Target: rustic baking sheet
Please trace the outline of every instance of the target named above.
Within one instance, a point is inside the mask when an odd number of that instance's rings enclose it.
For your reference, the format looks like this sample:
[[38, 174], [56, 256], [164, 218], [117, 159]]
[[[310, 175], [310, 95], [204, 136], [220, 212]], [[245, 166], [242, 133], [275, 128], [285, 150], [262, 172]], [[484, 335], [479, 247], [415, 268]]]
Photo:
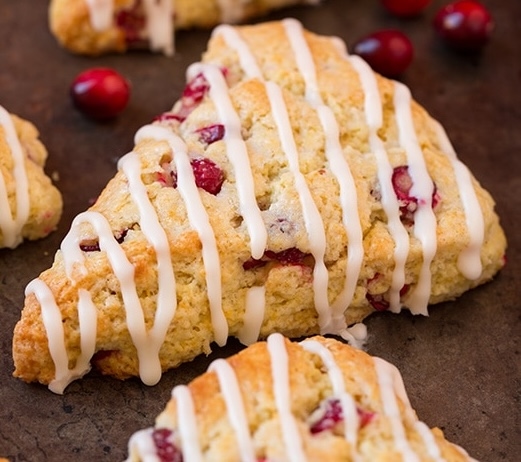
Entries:
[[[147, 388], [137, 380], [122, 382], [92, 374], [70, 385], [63, 396], [54, 395], [41, 385], [29, 385], [12, 378], [11, 340], [13, 327], [19, 318], [25, 285], [49, 265], [74, 216], [85, 209], [115, 172], [117, 159], [131, 149], [134, 131], [171, 106], [183, 88], [185, 68], [203, 52], [210, 31], [191, 31], [177, 34], [177, 53], [172, 59], [143, 52], [92, 59], [74, 56], [59, 48], [48, 30], [46, 12], [48, 2], [41, 0], [2, 0], [0, 4], [0, 105], [35, 122], [50, 153], [46, 171], [54, 175], [64, 196], [64, 215], [58, 230], [45, 240], [25, 244], [14, 250], [0, 250], [0, 453], [13, 461], [98, 460], [124, 460], [127, 441], [132, 432], [153, 422], [154, 416], [162, 409], [174, 385], [184, 383], [205, 370], [210, 360], [239, 350], [237, 342], [165, 374], [159, 385]], [[399, 27], [410, 35], [416, 48], [415, 61], [402, 80], [411, 87], [413, 95], [443, 122], [461, 157], [495, 198], [509, 240], [508, 265], [494, 281], [463, 296], [459, 300], [431, 308], [429, 317], [383, 314], [368, 319], [368, 351], [395, 363], [402, 372], [412, 402], [422, 419], [443, 429], [449, 439], [465, 447], [475, 458], [486, 461], [518, 461], [521, 456], [520, 410], [521, 370], [520, 353], [521, 195], [521, 54], [519, 50], [521, 7], [519, 0], [486, 1], [498, 24], [491, 43], [480, 57], [463, 57], [447, 51], [434, 37], [429, 19], [444, 1], [434, 1], [421, 18], [403, 22], [385, 14], [376, 0], [325, 0], [322, 7], [292, 8], [268, 18], [296, 17], [315, 32], [338, 35], [351, 44], [361, 35], [383, 27]], [[130, 107], [120, 118], [101, 125], [87, 120], [72, 108], [67, 89], [74, 76], [84, 68], [107, 65], [120, 71], [132, 80], [133, 92]]]

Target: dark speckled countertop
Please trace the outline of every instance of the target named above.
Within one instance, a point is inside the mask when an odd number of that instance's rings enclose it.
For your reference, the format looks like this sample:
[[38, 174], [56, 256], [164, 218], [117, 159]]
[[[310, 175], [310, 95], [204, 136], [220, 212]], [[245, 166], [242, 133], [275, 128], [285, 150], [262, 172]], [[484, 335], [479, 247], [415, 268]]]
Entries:
[[[462, 296], [459, 300], [430, 308], [430, 317], [381, 314], [368, 319], [368, 351], [394, 363], [401, 371], [412, 402], [420, 417], [430, 425], [442, 427], [448, 438], [466, 448], [476, 459], [493, 462], [521, 460], [521, 358], [520, 354], [521, 314], [521, 96], [521, 4], [520, 0], [485, 1], [497, 23], [492, 41], [480, 57], [459, 56], [445, 49], [435, 37], [429, 21], [443, 1], [434, 0], [421, 18], [404, 21], [385, 15], [377, 0], [325, 0], [323, 6], [295, 8], [274, 14], [270, 19], [294, 16], [315, 32], [341, 36], [350, 46], [359, 36], [380, 28], [399, 27], [411, 37], [417, 52], [413, 64], [403, 77], [416, 99], [444, 124], [460, 156], [494, 197], [509, 240], [508, 265], [494, 281]], [[177, 54], [172, 58], [142, 52], [91, 59], [72, 55], [59, 48], [47, 27], [47, 0], [2, 0], [0, 6], [0, 105], [36, 123], [50, 154], [46, 170], [58, 178], [57, 184], [64, 196], [64, 214], [58, 230], [45, 240], [27, 243], [14, 250], [0, 250], [0, 453], [13, 461], [105, 460], [120, 461], [126, 457], [127, 440], [133, 431], [152, 424], [156, 414], [163, 408], [174, 385], [184, 383], [205, 370], [210, 361], [240, 349], [234, 341], [226, 347], [165, 374], [159, 385], [150, 388], [133, 379], [123, 383], [93, 373], [69, 386], [63, 396], [54, 395], [41, 385], [29, 385], [12, 378], [11, 335], [20, 313], [25, 285], [49, 265], [74, 216], [87, 207], [116, 170], [116, 160], [132, 148], [134, 132], [157, 114], [167, 110], [182, 92], [185, 68], [199, 57], [208, 40], [209, 31], [180, 32], [177, 36]], [[68, 85], [79, 71], [92, 66], [112, 66], [132, 80], [133, 92], [130, 106], [117, 120], [103, 124], [92, 123], [73, 109], [68, 96]]]

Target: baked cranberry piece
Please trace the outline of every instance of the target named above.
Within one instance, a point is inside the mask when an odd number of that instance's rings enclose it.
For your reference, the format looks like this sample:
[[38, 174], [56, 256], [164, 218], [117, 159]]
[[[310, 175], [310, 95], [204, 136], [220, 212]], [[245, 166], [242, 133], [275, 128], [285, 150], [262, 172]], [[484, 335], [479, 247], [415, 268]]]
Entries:
[[196, 158], [191, 161], [191, 164], [195, 178], [196, 185], [211, 194], [215, 195], [220, 192], [224, 179], [224, 173], [213, 161], [207, 158]]
[[172, 115], [182, 122], [195, 108], [202, 100], [209, 89], [209, 84], [205, 77], [201, 72], [188, 82], [183, 91], [181, 98], [181, 103]]
[[406, 70], [412, 61], [414, 52], [412, 43], [408, 37], [401, 31], [392, 29], [377, 31], [358, 40], [353, 47], [353, 53], [362, 57], [371, 67], [375, 71], [385, 76], [393, 78], [398, 76]]
[[433, 24], [436, 31], [449, 46], [462, 51], [477, 51], [483, 48], [487, 43], [494, 28], [494, 23], [491, 15], [487, 9], [479, 2], [472, 0], [460, 0], [444, 6], [437, 13], [434, 18]]
[[261, 259], [255, 259], [251, 258], [243, 263], [243, 269], [250, 270], [264, 266], [271, 261], [275, 261], [284, 266], [300, 265], [304, 265], [306, 258], [310, 256], [310, 254], [305, 253], [296, 248], [291, 248], [278, 252], [267, 250]]
[[[377, 311], [385, 311], [389, 309], [390, 305], [389, 301], [386, 298], [386, 294], [372, 294], [368, 292], [366, 294], [366, 298], [372, 307]], [[400, 291], [400, 297], [403, 297], [409, 290], [410, 286], [407, 284], [405, 284]]]
[[76, 108], [91, 118], [101, 120], [114, 118], [124, 110], [128, 103], [130, 96], [130, 84], [121, 74], [114, 70], [109, 68], [100, 67], [86, 70], [77, 75], [71, 84], [70, 91], [71, 97]]
[[[321, 404], [318, 412], [322, 411], [322, 415], [310, 428], [311, 433], [314, 434], [333, 429], [340, 423], [344, 421], [343, 409], [340, 400], [337, 398], [330, 398]], [[375, 413], [371, 411], [367, 411], [362, 409], [357, 406], [357, 412], [359, 419], [359, 426], [362, 428], [372, 421], [375, 415]]]
[[197, 130], [197, 132], [201, 141], [206, 144], [211, 144], [220, 140], [224, 137], [225, 133], [225, 129], [224, 125], [220, 124], [214, 124]]
[[156, 448], [156, 452], [158, 457], [161, 462], [183, 462], [183, 456], [181, 451], [175, 445], [172, 440], [173, 432], [168, 429], [163, 428], [161, 429], [154, 429], [152, 434], [152, 438]]
[[399, 17], [411, 17], [419, 15], [431, 2], [431, 0], [381, 0], [382, 5], [392, 14]]
[[[85, 252], [89, 252], [100, 251], [99, 240], [97, 239], [90, 239], [88, 240], [83, 240], [79, 245], [80, 249]], [[120, 244], [123, 242], [128, 232], [128, 229], [125, 229], [119, 233], [120, 234], [115, 236], [116, 241]]]
[[[400, 218], [405, 225], [412, 225], [414, 222], [414, 215], [418, 207], [418, 198], [410, 195], [410, 189], [412, 188], [413, 182], [408, 170], [408, 166], [400, 166], [393, 169], [392, 184], [400, 206]], [[432, 208], [435, 208], [439, 201], [439, 195], [437, 191], [436, 185], [434, 185], [432, 197]]]
[[143, 34], [146, 24], [146, 18], [141, 4], [141, 0], [136, 0], [134, 4], [131, 8], [121, 10], [116, 13], [115, 18], [116, 26], [122, 30], [123, 30], [127, 44], [131, 45], [143, 40]]

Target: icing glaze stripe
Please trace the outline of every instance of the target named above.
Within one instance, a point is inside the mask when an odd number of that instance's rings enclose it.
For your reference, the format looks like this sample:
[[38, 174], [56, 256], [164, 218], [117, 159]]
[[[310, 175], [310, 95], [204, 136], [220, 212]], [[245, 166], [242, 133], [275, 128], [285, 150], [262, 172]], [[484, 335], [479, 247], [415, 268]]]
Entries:
[[369, 144], [377, 163], [377, 174], [381, 192], [381, 203], [387, 217], [389, 231], [395, 243], [394, 254], [395, 265], [393, 271], [390, 291], [389, 295], [390, 311], [397, 312], [401, 311], [400, 292], [405, 283], [405, 265], [409, 250], [409, 235], [400, 219], [399, 204], [392, 183], [393, 169], [388, 158], [383, 142], [378, 135], [378, 130], [383, 126], [382, 104], [375, 75], [367, 63], [357, 56], [350, 56], [350, 61], [359, 76], [365, 97], [364, 104], [364, 109], [367, 123], [369, 127]]
[[231, 365], [225, 359], [216, 359], [210, 366], [208, 370], [216, 373], [220, 386], [221, 392], [225, 400], [228, 416], [231, 424], [236, 434], [241, 458], [242, 462], [255, 462], [256, 460], [253, 444], [249, 431], [248, 421], [246, 415], [239, 385], [234, 371]]
[[221, 346], [226, 343], [228, 335], [228, 325], [222, 309], [222, 294], [220, 261], [214, 233], [210, 223], [209, 218], [198, 191], [184, 142], [169, 130], [161, 126], [147, 125], [138, 130], [135, 137], [136, 143], [143, 139], [148, 138], [167, 141], [172, 151], [174, 171], [178, 171], [177, 188], [185, 203], [190, 224], [197, 232], [202, 244], [202, 251], [208, 297], [215, 340]]
[[245, 311], [243, 319], [243, 325], [239, 331], [238, 338], [244, 345], [249, 345], [255, 342], [259, 337], [261, 328], [264, 318], [266, 302], [265, 297], [266, 290], [265, 286], [254, 286], [249, 288], [246, 295]]
[[215, 106], [221, 121], [225, 127], [224, 139], [227, 150], [227, 155], [234, 168], [236, 184], [239, 200], [241, 213], [245, 220], [250, 237], [251, 254], [254, 259], [259, 259], [263, 256], [267, 243], [267, 231], [255, 196], [253, 176], [246, 145], [241, 132], [241, 122], [234, 108], [228, 92], [228, 87], [220, 69], [216, 66], [196, 63], [189, 67], [187, 74], [190, 78], [202, 72], [210, 86], [209, 95]]
[[294, 417], [291, 411], [291, 404], [289, 374], [289, 363], [287, 351], [284, 342], [284, 337], [279, 334], [271, 334], [268, 338], [267, 345], [271, 360], [271, 365], [273, 387], [275, 402], [282, 429], [282, 434], [286, 449], [288, 459], [293, 462], [305, 462], [307, 459], [304, 453], [301, 437]]
[[409, 171], [413, 183], [410, 191], [411, 195], [418, 198], [418, 208], [415, 213], [413, 233], [420, 242], [423, 249], [423, 258], [417, 283], [412, 293], [408, 296], [406, 301], [409, 308], [413, 314], [420, 314], [427, 315], [427, 308], [432, 286], [430, 265], [435, 255], [437, 247], [437, 238], [436, 233], [437, 225], [435, 216], [432, 207], [433, 182], [428, 173], [424, 157], [416, 135], [412, 118], [411, 101], [411, 95], [409, 89], [401, 83], [394, 82], [394, 101], [396, 120], [398, 127], [400, 144], [405, 150], [407, 155]]
[[0, 173], [0, 227], [3, 237], [3, 245], [6, 247], [15, 248], [22, 240], [22, 229], [29, 216], [29, 195], [27, 174], [24, 161], [25, 156], [12, 119], [9, 113], [0, 105], [0, 124], [4, 130], [6, 141], [10, 149], [13, 162], [13, 174], [15, 183], [16, 201], [16, 212], [13, 218], [13, 213], [9, 204], [5, 181]]
[[447, 155], [453, 166], [455, 173], [461, 199], [465, 211], [466, 217], [467, 228], [469, 235], [469, 242], [466, 248], [460, 254], [458, 260], [458, 267], [462, 274], [469, 279], [474, 280], [479, 278], [482, 272], [481, 249], [483, 245], [485, 232], [483, 214], [474, 188], [472, 184], [472, 179], [468, 168], [458, 159], [453, 147], [444, 129], [439, 122], [434, 121], [436, 133], [439, 141], [441, 150]]
[[202, 462], [203, 458], [198, 436], [199, 436], [194, 409], [194, 405], [191, 393], [188, 387], [184, 385], [177, 385], [172, 392], [172, 397], [176, 400], [177, 408], [177, 418], [182, 448], [183, 460], [194, 462]]

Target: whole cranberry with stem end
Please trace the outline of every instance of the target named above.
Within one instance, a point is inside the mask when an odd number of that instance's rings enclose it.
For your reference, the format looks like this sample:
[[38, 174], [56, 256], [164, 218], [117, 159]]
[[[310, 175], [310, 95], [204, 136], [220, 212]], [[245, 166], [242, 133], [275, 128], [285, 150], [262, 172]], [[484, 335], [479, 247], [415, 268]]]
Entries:
[[353, 53], [359, 55], [371, 66], [373, 70], [387, 77], [396, 77], [403, 73], [408, 67], [412, 61], [414, 53], [413, 46], [409, 38], [403, 32], [393, 29], [387, 29], [374, 32], [358, 40], [354, 45], [352, 49]]
[[109, 119], [113, 118], [120, 114], [127, 106], [130, 96], [131, 87], [129, 81], [116, 71], [110, 68], [99, 67], [86, 70], [77, 75], [73, 81], [70, 88], [70, 93], [75, 107], [83, 113], [92, 118], [100, 120]]
[[474, 0], [460, 0], [449, 4], [441, 8], [434, 17], [433, 24], [435, 29], [441, 38], [450, 46], [455, 49], [462, 51], [478, 51], [486, 45], [494, 28], [494, 23], [490, 12], [480, 3]]
[[411, 17], [419, 15], [431, 2], [431, 0], [380, 0], [385, 9], [395, 16], [402, 17]]

